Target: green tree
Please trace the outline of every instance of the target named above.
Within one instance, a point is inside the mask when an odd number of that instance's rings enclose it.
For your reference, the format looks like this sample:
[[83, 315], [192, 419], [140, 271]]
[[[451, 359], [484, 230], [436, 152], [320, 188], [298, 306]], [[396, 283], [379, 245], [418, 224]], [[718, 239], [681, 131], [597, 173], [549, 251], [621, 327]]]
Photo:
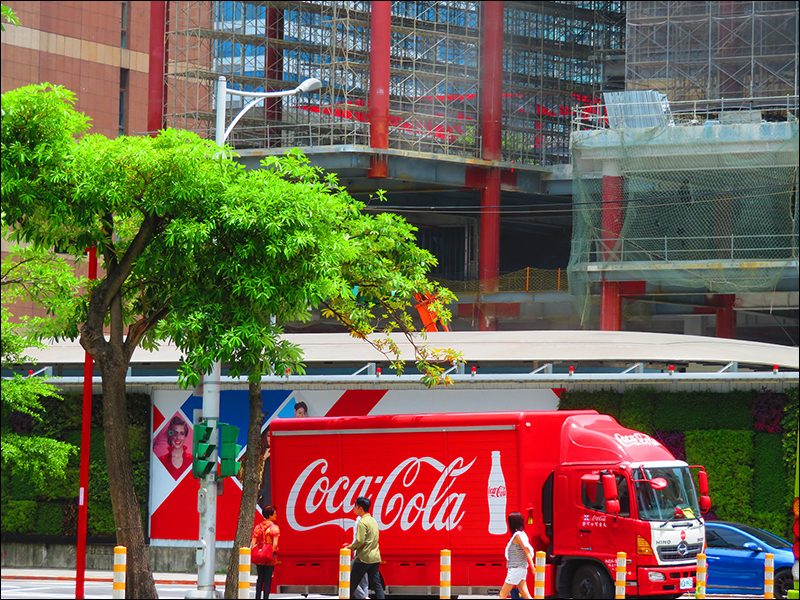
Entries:
[[[34, 361], [24, 354], [28, 348], [42, 346], [35, 339], [43, 332], [64, 328], [65, 321], [54, 317], [50, 319], [33, 317], [23, 318], [14, 323], [8, 306], [18, 299], [38, 300], [44, 297], [48, 298], [47, 307], [51, 313], [60, 314], [72, 301], [74, 280], [70, 265], [54, 254], [28, 247], [11, 246], [1, 265], [3, 302], [2, 313], [2, 367], [9, 370], [15, 365]], [[25, 470], [36, 487], [43, 489], [64, 477], [69, 457], [77, 451], [73, 445], [24, 432], [28, 427], [15, 426], [14, 421], [42, 420], [43, 408], [40, 399], [44, 397], [60, 398], [55, 387], [45, 383], [42, 377], [23, 377], [20, 373], [3, 379], [1, 423], [3, 468]], [[3, 219], [0, 224], [3, 234], [8, 230]]]
[[[125, 374], [136, 346], [152, 347], [160, 336], [171, 335], [188, 356], [183, 381], [189, 385], [216, 360], [229, 363], [232, 373], [248, 373], [253, 391], [261, 375], [292, 363], [300, 369], [300, 351], [278, 339], [281, 322], [306, 318], [311, 307], [325, 303], [328, 315], [339, 317], [358, 337], [369, 339], [374, 332], [400, 329], [411, 335], [410, 318], [404, 311], [410, 291], [433, 291], [446, 301], [448, 293], [431, 287], [424, 278], [434, 259], [414, 246], [410, 227], [393, 216], [366, 217], [333, 178], [320, 176], [298, 155], [271, 161], [270, 169], [250, 174], [213, 143], [186, 132], [167, 130], [154, 137], [108, 139], [97, 135], [76, 136], [86, 131], [87, 119], [72, 109], [73, 94], [45, 84], [7, 92], [2, 98], [2, 201], [13, 236], [39, 249], [55, 246], [77, 256], [94, 244], [104, 273], [79, 296], [73, 310], [73, 322], [81, 323], [80, 343], [95, 360], [102, 375], [105, 438], [110, 490], [118, 543], [128, 548], [128, 587], [130, 597], [157, 596], [146, 552], [126, 435]], [[417, 358], [429, 384], [440, 382], [442, 369], [433, 363], [436, 358], [459, 359], [454, 352], [419, 349]], [[372, 341], [402, 365], [393, 340]], [[249, 431], [249, 448], [258, 448]]]
[[[451, 361], [459, 357], [450, 350], [434, 351], [419, 346], [411, 334], [414, 328], [408, 313], [414, 292], [436, 292], [441, 301], [451, 294], [428, 282], [426, 276], [435, 259], [416, 246], [411, 225], [394, 215], [367, 216], [332, 176], [324, 174], [297, 151], [283, 157], [266, 159], [263, 169], [244, 173], [227, 188], [220, 207], [199, 239], [196, 231], [186, 231], [187, 238], [176, 236], [171, 242], [188, 252], [198, 248], [203, 254], [190, 256], [196, 267], [187, 277], [187, 286], [173, 298], [166, 332], [186, 354], [181, 371], [187, 384], [196, 385], [198, 373], [207, 372], [215, 360], [228, 364], [231, 375], [248, 374], [250, 394], [250, 417], [244, 471], [243, 496], [234, 548], [249, 545], [259, 481], [256, 470], [261, 422], [261, 375], [283, 373], [287, 368], [302, 373], [301, 350], [280, 339], [283, 323], [308, 320], [311, 307], [323, 306], [327, 313], [340, 319], [355, 336], [365, 339], [385, 353], [402, 372], [403, 362], [395, 342], [381, 334], [397, 330], [417, 345], [419, 364], [430, 384], [440, 380], [440, 369], [433, 360]], [[232, 553], [228, 569], [227, 595], [232, 598], [238, 588], [238, 553]]]

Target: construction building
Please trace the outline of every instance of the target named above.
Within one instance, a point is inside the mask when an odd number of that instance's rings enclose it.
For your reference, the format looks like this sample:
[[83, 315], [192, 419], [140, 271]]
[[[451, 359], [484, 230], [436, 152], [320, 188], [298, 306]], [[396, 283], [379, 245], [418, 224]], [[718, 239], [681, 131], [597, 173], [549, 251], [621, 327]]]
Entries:
[[[369, 210], [399, 212], [419, 228], [419, 241], [440, 259], [434, 276], [456, 290], [460, 301], [453, 309], [456, 329], [548, 329], [603, 328], [719, 335], [782, 343], [798, 343], [797, 233], [797, 99], [798, 73], [797, 4], [792, 2], [586, 2], [232, 2], [193, 1], [104, 3], [120, 22], [120, 32], [149, 25], [148, 47], [108, 50], [120, 56], [119, 72], [109, 73], [103, 91], [129, 108], [125, 129], [94, 129], [107, 135], [152, 133], [165, 126], [189, 129], [205, 137], [213, 137], [216, 83], [223, 74], [230, 88], [255, 91], [290, 90], [309, 76], [324, 83], [319, 92], [268, 100], [249, 111], [233, 130], [229, 141], [249, 168], [258, 168], [262, 157], [298, 147], [316, 164], [336, 174], [354, 197], [369, 202]], [[671, 215], [668, 229], [650, 213], [607, 209], [604, 217], [624, 224], [612, 230], [617, 239], [669, 238], [663, 260], [648, 246], [649, 276], [626, 271], [616, 288], [602, 282], [611, 268], [602, 244], [609, 229], [585, 219], [610, 206], [602, 192], [604, 165], [585, 144], [619, 144], [616, 136], [641, 126], [674, 133], [687, 125], [701, 132], [723, 132], [727, 146], [697, 145], [690, 155], [712, 163], [725, 160], [727, 149], [741, 143], [759, 157], [708, 173], [719, 189], [676, 180], [662, 188], [656, 182], [689, 167], [660, 166], [658, 157], [646, 169], [653, 175], [623, 186], [610, 203], [638, 201], [633, 191], [650, 187], [647, 198], [692, 199]], [[41, 64], [73, 52], [88, 75], [99, 60], [86, 25], [66, 31], [65, 22], [86, 19], [84, 13], [61, 14], [55, 23], [56, 7], [96, 3], [8, 2], [32, 33], [3, 32], [3, 90], [42, 79], [44, 71], [21, 71], [17, 53], [34, 45]], [[690, 258], [707, 263], [698, 282], [663, 281], [653, 274], [684, 269], [672, 260], [672, 245], [698, 244], [682, 237], [714, 239], [713, 249], [733, 240], [734, 275], [717, 285], [717, 254], [700, 252]], [[767, 201], [745, 193], [729, 211], [750, 213], [752, 226], [734, 226], [720, 214], [710, 227], [681, 228], [707, 217], [690, 206], [712, 205], [734, 185], [738, 191], [764, 189], [760, 178], [777, 156], [782, 162]], [[605, 107], [631, 104], [608, 93], [653, 91], [664, 96], [665, 109], [639, 122], [622, 119], [611, 127]], [[747, 135], [762, 135], [761, 120], [780, 133], [765, 146]], [[227, 123], [243, 108], [240, 97], [228, 99]], [[143, 112], [143, 57], [148, 56], [147, 112]], [[90, 116], [115, 104], [97, 97], [98, 106], [80, 105]], [[737, 255], [745, 236], [757, 236], [759, 244]], [[656, 139], [640, 147], [657, 157], [663, 150]], [[78, 39], [65, 47], [28, 39]], [[605, 148], [619, 159], [632, 148]], [[78, 98], [96, 87], [79, 81]], [[26, 24], [26, 12], [49, 15]], [[785, 261], [768, 265], [769, 275], [761, 277], [762, 261]], [[122, 67], [133, 51], [137, 67]], [[386, 202], [369, 199], [384, 189]], [[673, 155], [683, 142], [672, 137]], [[663, 105], [648, 96], [647, 107]], [[58, 71], [49, 80], [61, 84]]]

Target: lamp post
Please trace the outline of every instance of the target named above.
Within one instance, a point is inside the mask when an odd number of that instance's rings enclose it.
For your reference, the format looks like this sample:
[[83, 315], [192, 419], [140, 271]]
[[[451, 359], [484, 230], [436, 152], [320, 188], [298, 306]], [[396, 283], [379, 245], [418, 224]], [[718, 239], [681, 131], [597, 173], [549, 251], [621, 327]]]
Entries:
[[[219, 598], [214, 582], [215, 568], [217, 485], [215, 468], [202, 479], [198, 495], [199, 535], [196, 557], [198, 567], [197, 590], [191, 590], [187, 593], [186, 598]], [[294, 89], [268, 92], [250, 92], [228, 89], [225, 76], [219, 76], [217, 89], [215, 139], [216, 143], [221, 146], [225, 143], [233, 128], [248, 111], [266, 98], [289, 96], [320, 89], [322, 85], [319, 79], [313, 78], [307, 79]], [[215, 464], [218, 454], [218, 427], [219, 415], [221, 363], [217, 360], [203, 382], [202, 419], [213, 428], [208, 442], [216, 447], [209, 458]], [[226, 128], [225, 123], [225, 111], [226, 101], [229, 94], [253, 99], [243, 107]]]

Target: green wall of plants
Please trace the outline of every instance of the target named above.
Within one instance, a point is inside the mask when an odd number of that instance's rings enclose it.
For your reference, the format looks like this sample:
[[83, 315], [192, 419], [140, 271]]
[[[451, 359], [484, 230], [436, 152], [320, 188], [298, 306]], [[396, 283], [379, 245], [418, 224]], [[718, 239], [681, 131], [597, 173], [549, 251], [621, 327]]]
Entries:
[[[51, 481], [46, 487], [39, 488], [32, 483], [27, 473], [16, 470], [4, 469], [2, 473], [1, 516], [3, 534], [76, 537], [78, 524], [78, 500], [80, 465], [80, 453], [70, 459], [65, 478]], [[88, 503], [88, 535], [97, 538], [115, 538], [113, 514], [109, 493], [105, 441], [102, 425], [103, 419], [102, 396], [93, 396]], [[38, 424], [23, 415], [17, 416], [13, 426], [17, 431], [34, 433], [69, 442], [80, 448], [81, 436], [82, 394], [63, 394], [64, 400], [43, 399], [45, 420]], [[127, 398], [129, 427], [129, 438], [137, 498], [141, 507], [143, 522], [146, 526], [146, 505], [148, 498], [149, 472], [148, 433], [150, 397], [145, 394], [129, 394]]]
[[787, 539], [792, 539], [791, 529], [795, 455], [798, 430], [798, 386], [784, 393], [762, 390], [733, 391], [728, 393], [700, 392], [661, 392], [651, 388], [636, 388], [620, 392], [613, 390], [591, 391], [567, 391], [561, 397], [559, 409], [594, 409], [614, 417], [624, 426], [647, 433], [660, 441], [678, 458], [692, 464], [704, 464], [709, 475], [710, 494], [713, 502], [708, 518], [741, 522], [771, 531]]

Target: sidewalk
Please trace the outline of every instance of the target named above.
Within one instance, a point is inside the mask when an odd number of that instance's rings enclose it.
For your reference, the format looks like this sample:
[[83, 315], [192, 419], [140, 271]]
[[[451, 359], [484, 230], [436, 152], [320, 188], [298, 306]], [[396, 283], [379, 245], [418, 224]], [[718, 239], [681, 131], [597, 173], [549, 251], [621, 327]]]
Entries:
[[[0, 573], [0, 578], [4, 580], [49, 580], [76, 581], [76, 571], [69, 569], [29, 568], [11, 568], [3, 567]], [[169, 585], [197, 585], [197, 573], [153, 573], [156, 584]], [[113, 571], [85, 570], [85, 581], [100, 582], [113, 582]], [[224, 585], [226, 576], [222, 574], [215, 574], [215, 584]]]

